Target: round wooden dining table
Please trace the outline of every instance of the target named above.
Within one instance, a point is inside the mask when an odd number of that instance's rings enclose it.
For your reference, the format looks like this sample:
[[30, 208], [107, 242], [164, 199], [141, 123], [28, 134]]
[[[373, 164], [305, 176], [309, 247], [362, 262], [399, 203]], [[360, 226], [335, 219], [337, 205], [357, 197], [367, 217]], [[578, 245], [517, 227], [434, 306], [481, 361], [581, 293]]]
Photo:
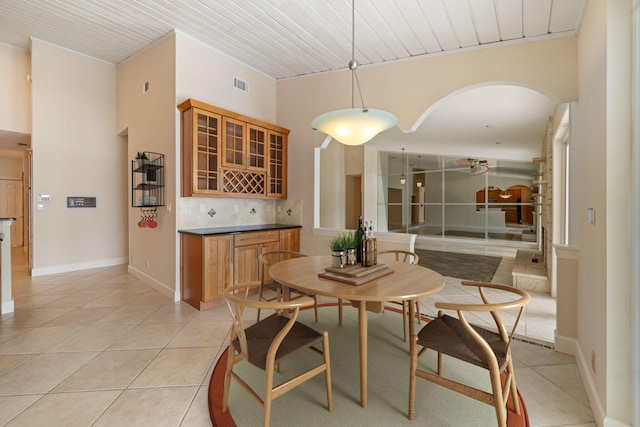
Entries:
[[367, 366], [368, 354], [367, 343], [368, 327], [367, 306], [373, 303], [383, 304], [390, 301], [409, 301], [409, 325], [410, 335], [414, 335], [415, 302], [420, 298], [434, 294], [443, 289], [445, 282], [443, 276], [433, 270], [417, 265], [394, 261], [383, 262], [394, 271], [389, 274], [358, 285], [352, 284], [317, 276], [331, 266], [331, 256], [310, 256], [291, 259], [274, 264], [269, 269], [270, 276], [276, 281], [286, 287], [313, 294], [351, 301], [358, 308], [361, 406], [366, 409], [367, 403]]

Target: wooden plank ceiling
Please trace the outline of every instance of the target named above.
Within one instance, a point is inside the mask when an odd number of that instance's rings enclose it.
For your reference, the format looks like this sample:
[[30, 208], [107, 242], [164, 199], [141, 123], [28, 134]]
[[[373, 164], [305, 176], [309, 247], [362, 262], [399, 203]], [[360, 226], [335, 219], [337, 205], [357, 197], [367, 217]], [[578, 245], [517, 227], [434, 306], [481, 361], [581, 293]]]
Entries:
[[[351, 55], [351, 0], [23, 0], [0, 0], [0, 42], [28, 50], [31, 37], [42, 40], [112, 63], [118, 64], [155, 41], [174, 31], [183, 33], [275, 79], [280, 79], [346, 68]], [[355, 0], [355, 57], [361, 65], [373, 64], [480, 47], [493, 44], [535, 41], [547, 38], [574, 36], [578, 32], [587, 0]]]

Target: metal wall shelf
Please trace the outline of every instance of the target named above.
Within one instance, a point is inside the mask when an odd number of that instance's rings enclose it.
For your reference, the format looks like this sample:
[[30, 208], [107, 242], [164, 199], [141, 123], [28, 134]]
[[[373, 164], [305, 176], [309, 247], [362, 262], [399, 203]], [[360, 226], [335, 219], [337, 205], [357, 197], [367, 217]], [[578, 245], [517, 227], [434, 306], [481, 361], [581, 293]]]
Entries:
[[132, 188], [131, 201], [131, 207], [147, 208], [160, 206], [164, 206], [164, 155], [157, 153], [145, 151], [146, 159], [133, 159], [131, 165], [131, 184]]

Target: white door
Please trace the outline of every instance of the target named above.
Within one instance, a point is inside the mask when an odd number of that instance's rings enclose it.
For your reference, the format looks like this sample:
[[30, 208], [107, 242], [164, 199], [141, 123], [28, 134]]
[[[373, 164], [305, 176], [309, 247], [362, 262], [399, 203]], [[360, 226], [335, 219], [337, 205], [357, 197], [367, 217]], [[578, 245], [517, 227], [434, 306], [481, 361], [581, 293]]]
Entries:
[[7, 218], [15, 218], [16, 220], [12, 223], [11, 232], [11, 244], [17, 246], [23, 246], [23, 215], [22, 192], [22, 180], [0, 179], [0, 217]]

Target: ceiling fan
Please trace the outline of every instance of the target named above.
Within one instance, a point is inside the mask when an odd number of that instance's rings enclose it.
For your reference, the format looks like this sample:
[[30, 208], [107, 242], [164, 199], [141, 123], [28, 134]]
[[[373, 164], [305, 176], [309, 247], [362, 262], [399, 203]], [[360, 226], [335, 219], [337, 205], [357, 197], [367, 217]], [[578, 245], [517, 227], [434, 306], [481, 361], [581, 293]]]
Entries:
[[486, 173], [489, 169], [489, 165], [487, 160], [483, 160], [471, 158], [461, 158], [457, 160], [456, 159], [456, 163], [461, 164], [465, 164], [465, 163], [469, 164], [470, 170], [472, 176], [479, 175]]

